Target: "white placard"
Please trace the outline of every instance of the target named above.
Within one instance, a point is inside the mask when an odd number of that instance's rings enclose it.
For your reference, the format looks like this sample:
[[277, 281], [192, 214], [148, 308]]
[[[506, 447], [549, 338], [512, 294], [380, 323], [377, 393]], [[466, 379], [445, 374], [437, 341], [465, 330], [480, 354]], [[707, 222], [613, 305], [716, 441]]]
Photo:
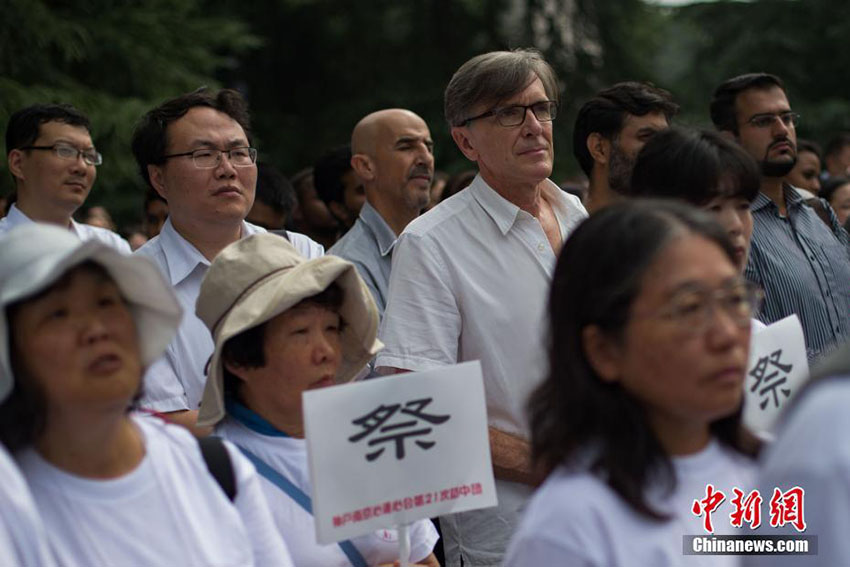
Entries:
[[772, 437], [773, 428], [781, 413], [808, 379], [809, 370], [802, 327], [797, 315], [792, 315], [751, 334], [750, 354], [745, 382], [745, 399], [743, 417], [744, 424], [753, 432], [764, 437]]
[[494, 506], [497, 502], [489, 446], [484, 391], [480, 363], [475, 361], [423, 372], [410, 373], [303, 392], [305, 431], [313, 491], [312, 500], [318, 543], [326, 544], [429, 517]]

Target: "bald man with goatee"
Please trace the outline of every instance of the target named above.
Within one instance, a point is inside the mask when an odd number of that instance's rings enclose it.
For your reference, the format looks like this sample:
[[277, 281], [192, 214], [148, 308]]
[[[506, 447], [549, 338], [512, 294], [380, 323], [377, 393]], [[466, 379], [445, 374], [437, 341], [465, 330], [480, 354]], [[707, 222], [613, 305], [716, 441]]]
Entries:
[[352, 152], [351, 165], [365, 187], [366, 200], [354, 225], [328, 252], [353, 262], [369, 288], [382, 316], [386, 305], [392, 254], [398, 236], [429, 202], [429, 192], [434, 169], [433, 143], [427, 124], [415, 113], [402, 109], [386, 109], [369, 114], [359, 121], [353, 130], [351, 142]]

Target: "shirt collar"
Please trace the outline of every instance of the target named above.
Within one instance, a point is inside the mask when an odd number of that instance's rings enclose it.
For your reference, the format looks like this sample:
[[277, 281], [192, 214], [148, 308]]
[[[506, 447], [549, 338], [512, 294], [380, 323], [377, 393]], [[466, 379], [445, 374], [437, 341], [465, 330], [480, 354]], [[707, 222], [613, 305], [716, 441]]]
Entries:
[[[35, 222], [19, 209], [16, 204], [12, 204], [6, 217], [6, 222], [10, 228], [12, 227]], [[79, 237], [81, 237], [79, 226], [72, 218], [70, 222], [70, 226], [69, 230]]]
[[[509, 231], [515, 222], [518, 215], [521, 210], [518, 206], [504, 198], [495, 190], [490, 187], [478, 173], [468, 189], [485, 211], [493, 220], [503, 235]], [[548, 203], [559, 212], [565, 213], [562, 206], [560, 195], [561, 190], [550, 180], [545, 179], [541, 190]]]
[[[792, 207], [796, 208], [803, 204], [804, 200], [792, 186], [786, 183], [783, 183], [783, 194], [785, 201], [787, 207]], [[756, 211], [772, 205], [775, 208], [777, 208], [774, 202], [766, 195], [760, 191], [757, 195], [751, 206], [751, 211]]]
[[[176, 231], [169, 216], [165, 222], [158, 237], [160, 246], [166, 258], [169, 278], [173, 287], [186, 279], [199, 265], [209, 268], [210, 262], [199, 252], [197, 248]], [[262, 228], [242, 221], [241, 238], [260, 232], [266, 232]]]
[[397, 236], [381, 216], [367, 200], [363, 205], [359, 214], [359, 218], [371, 229], [376, 239], [381, 255], [386, 257], [392, 250], [397, 240]]

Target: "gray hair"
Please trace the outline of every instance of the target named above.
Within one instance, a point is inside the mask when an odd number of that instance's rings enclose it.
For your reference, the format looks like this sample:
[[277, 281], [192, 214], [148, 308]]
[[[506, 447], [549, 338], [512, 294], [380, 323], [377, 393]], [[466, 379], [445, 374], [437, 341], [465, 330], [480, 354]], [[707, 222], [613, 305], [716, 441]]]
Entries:
[[481, 104], [494, 105], [519, 93], [529, 85], [533, 74], [542, 81], [546, 93], [549, 99], [558, 102], [558, 90], [557, 78], [553, 70], [538, 51], [533, 49], [517, 49], [510, 51], [495, 51], [476, 56], [464, 63], [455, 73], [446, 89], [444, 99], [444, 113], [449, 126], [461, 126], [468, 119], [473, 108]]

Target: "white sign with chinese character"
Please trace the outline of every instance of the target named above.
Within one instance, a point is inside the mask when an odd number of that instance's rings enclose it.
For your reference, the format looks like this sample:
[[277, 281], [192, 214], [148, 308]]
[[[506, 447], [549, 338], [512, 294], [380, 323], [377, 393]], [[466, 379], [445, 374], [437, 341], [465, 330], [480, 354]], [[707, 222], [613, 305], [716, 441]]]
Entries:
[[475, 361], [422, 372], [410, 373], [304, 392], [303, 399], [305, 428], [313, 493], [312, 498], [318, 543], [326, 544], [429, 517], [494, 506], [497, 502], [489, 446], [484, 391], [480, 363]]
[[745, 425], [756, 434], [769, 437], [773, 435], [773, 427], [782, 412], [808, 379], [809, 370], [802, 328], [797, 315], [791, 315], [764, 328], [751, 336], [749, 364], [745, 382], [745, 400], [743, 418]]

